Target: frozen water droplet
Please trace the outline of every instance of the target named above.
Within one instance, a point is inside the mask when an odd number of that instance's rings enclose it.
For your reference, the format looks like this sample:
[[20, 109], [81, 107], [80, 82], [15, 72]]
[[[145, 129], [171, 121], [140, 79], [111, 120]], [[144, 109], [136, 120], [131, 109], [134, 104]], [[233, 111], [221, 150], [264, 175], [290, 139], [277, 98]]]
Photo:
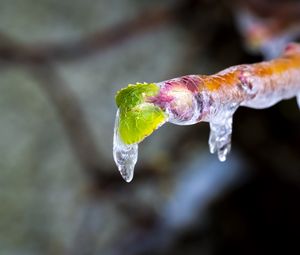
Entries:
[[113, 150], [113, 154], [115, 162], [121, 175], [126, 182], [130, 182], [133, 178], [134, 172], [134, 168], [137, 161], [138, 155], [138, 144], [132, 144], [128, 145], [123, 143], [120, 138], [119, 135], [118, 129], [119, 123], [119, 110], [118, 110], [116, 115], [114, 131]]

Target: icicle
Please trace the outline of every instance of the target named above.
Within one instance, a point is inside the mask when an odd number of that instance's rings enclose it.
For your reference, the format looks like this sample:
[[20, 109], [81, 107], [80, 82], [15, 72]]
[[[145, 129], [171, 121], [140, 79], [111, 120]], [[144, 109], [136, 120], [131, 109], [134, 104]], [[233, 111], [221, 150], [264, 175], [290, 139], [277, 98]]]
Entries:
[[119, 109], [116, 114], [115, 125], [114, 129], [113, 150], [113, 156], [121, 175], [126, 182], [130, 182], [133, 178], [134, 172], [134, 168], [137, 161], [138, 155], [138, 144], [135, 144], [127, 145], [122, 142], [119, 136], [118, 128], [119, 124]]

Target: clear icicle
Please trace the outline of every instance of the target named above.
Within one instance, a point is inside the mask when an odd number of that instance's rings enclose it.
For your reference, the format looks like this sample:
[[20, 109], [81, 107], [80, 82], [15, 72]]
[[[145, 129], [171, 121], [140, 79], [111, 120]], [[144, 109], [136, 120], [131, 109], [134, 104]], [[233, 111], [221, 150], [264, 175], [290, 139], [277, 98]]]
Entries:
[[231, 148], [231, 140], [233, 115], [239, 105], [235, 104], [228, 104], [230, 105], [220, 107], [219, 111], [216, 115], [211, 118], [210, 123], [210, 128], [209, 145], [210, 151], [213, 155], [213, 153], [217, 152], [219, 160], [222, 162], [224, 162]]
[[122, 142], [119, 136], [118, 128], [119, 124], [119, 110], [118, 110], [116, 115], [114, 131], [113, 148], [113, 154], [115, 162], [119, 170], [121, 175], [126, 182], [130, 182], [133, 178], [134, 172], [134, 168], [137, 161], [138, 155], [138, 144], [135, 144], [127, 145]]
[[230, 151], [231, 147], [231, 143], [232, 123], [232, 117], [226, 119], [225, 123], [221, 124], [210, 122], [210, 128], [209, 145], [210, 151], [213, 155], [213, 153], [217, 152], [219, 160], [223, 162], [226, 160], [227, 155]]

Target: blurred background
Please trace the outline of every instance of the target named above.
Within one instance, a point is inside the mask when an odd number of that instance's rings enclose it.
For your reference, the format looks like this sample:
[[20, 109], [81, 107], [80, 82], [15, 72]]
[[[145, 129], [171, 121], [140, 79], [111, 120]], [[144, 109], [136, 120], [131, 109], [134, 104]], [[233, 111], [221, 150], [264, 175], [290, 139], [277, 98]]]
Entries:
[[140, 145], [140, 154], [133, 182], [126, 184], [119, 174], [112, 158], [112, 136], [116, 110], [114, 94], [129, 83], [161, 81], [187, 74], [211, 74], [232, 65], [255, 62], [278, 56], [286, 43], [300, 38], [300, 1], [249, 0], [245, 1], [189, 0], [151, 0], [0, 0], [0, 231], [0, 254], [9, 255], [72, 255], [199, 254], [206, 255], [229, 254], [299, 254], [300, 204], [300, 113], [295, 100], [284, 101], [266, 110], [239, 108], [234, 117], [232, 152], [225, 163], [220, 163], [215, 155], [210, 155], [207, 144], [209, 129], [207, 123], [183, 127], [166, 124]]

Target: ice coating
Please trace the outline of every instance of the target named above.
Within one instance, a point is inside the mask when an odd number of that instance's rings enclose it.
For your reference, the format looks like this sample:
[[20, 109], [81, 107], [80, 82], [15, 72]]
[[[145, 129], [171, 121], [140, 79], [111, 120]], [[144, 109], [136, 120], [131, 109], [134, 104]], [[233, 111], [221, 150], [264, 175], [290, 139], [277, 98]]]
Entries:
[[113, 152], [114, 160], [116, 164], [121, 175], [126, 182], [130, 182], [133, 178], [134, 172], [134, 168], [137, 161], [138, 155], [138, 144], [132, 144], [128, 145], [123, 142], [122, 141], [119, 136], [118, 128], [119, 124], [119, 109], [116, 114], [113, 143]]
[[196, 123], [200, 121], [204, 101], [200, 94], [199, 95], [198, 87], [200, 80], [199, 76], [194, 75], [185, 76], [158, 83], [157, 84], [160, 88], [160, 93], [155, 97], [150, 98], [149, 101], [157, 105], [167, 114], [167, 121], [174, 124], [179, 125], [191, 125]]
[[[158, 109], [165, 114], [165, 119], [150, 130], [154, 131], [166, 122], [168, 122], [178, 125], [191, 125], [200, 122], [209, 122], [210, 127], [209, 144], [210, 152], [217, 154], [220, 161], [225, 161], [228, 154], [231, 148], [231, 139], [233, 115], [239, 106], [244, 106], [257, 109], [267, 108], [282, 100], [297, 97], [297, 101], [300, 109], [300, 46], [297, 44], [289, 44], [282, 57], [270, 61], [247, 65], [241, 65], [228, 68], [216, 74], [207, 76], [203, 75], [189, 75], [153, 84], [159, 88], [157, 93], [151, 94], [151, 96], [143, 96], [143, 100], [138, 103], [142, 105], [146, 104], [153, 109]], [[138, 143], [152, 133], [148, 133], [142, 139], [135, 143], [131, 144], [125, 144], [122, 140], [118, 131], [119, 123], [119, 110], [117, 113], [114, 135], [114, 159], [123, 178], [128, 182], [132, 181], [134, 168], [137, 160], [138, 148]], [[147, 114], [146, 109], [143, 113], [143, 107], [137, 108], [141, 115], [137, 118], [142, 118], [143, 114]], [[131, 85], [130, 90], [134, 89]]]

